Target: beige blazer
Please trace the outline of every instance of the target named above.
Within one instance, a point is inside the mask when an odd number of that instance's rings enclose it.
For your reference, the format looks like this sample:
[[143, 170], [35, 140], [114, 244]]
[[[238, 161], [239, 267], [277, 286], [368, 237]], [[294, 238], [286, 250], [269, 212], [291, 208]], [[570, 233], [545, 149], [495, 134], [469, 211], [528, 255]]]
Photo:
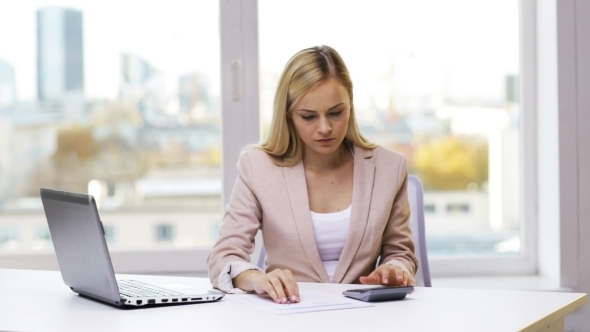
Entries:
[[[218, 286], [217, 279], [221, 271], [228, 262], [241, 261], [249, 262], [254, 248], [254, 239], [257, 232], [261, 228], [266, 252], [267, 272], [278, 268], [291, 270], [296, 280], [300, 282], [330, 282], [318, 252], [311, 219], [304, 167], [302, 161], [291, 167], [276, 166], [266, 153], [258, 149], [252, 149], [242, 153], [237, 164], [238, 174], [220, 229], [220, 235], [208, 258], [209, 275], [214, 286]], [[371, 151], [355, 146], [354, 151], [352, 210], [348, 234], [332, 282], [337, 283], [359, 283], [359, 277], [372, 273], [380, 256], [382, 264], [395, 258], [405, 264], [410, 272], [415, 273], [417, 266], [412, 235], [409, 225], [409, 205], [407, 197], [407, 161], [404, 156], [381, 146]]]

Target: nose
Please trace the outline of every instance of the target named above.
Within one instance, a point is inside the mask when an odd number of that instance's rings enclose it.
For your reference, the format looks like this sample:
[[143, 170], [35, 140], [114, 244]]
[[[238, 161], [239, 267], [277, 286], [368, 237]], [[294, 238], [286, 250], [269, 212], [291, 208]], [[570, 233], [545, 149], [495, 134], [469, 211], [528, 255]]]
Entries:
[[320, 120], [318, 124], [318, 132], [323, 134], [328, 133], [331, 131], [332, 127], [330, 121], [325, 117], [320, 117]]

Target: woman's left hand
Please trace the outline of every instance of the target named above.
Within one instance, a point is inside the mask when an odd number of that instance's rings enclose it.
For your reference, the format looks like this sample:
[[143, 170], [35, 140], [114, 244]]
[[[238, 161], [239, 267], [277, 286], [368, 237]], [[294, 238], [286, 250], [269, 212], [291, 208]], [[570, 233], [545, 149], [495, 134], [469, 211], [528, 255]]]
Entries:
[[370, 274], [367, 276], [361, 276], [359, 280], [362, 284], [373, 285], [403, 286], [414, 286], [415, 282], [413, 276], [412, 276], [406, 272], [400, 267], [388, 264], [383, 264], [378, 267]]

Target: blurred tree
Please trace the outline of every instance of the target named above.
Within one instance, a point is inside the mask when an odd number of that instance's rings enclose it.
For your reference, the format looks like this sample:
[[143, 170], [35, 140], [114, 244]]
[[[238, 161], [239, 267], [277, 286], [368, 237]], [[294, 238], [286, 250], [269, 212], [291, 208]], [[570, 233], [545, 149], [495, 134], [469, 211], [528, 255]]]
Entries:
[[52, 178], [42, 183], [50, 182], [55, 188], [79, 192], [86, 192], [89, 180], [96, 179], [104, 181], [110, 186], [125, 182], [131, 183], [146, 173], [149, 167], [146, 156], [134, 144], [136, 129], [143, 124], [141, 118], [136, 110], [128, 105], [118, 103], [100, 104], [92, 110], [89, 125], [75, 124], [69, 124], [59, 129], [57, 135], [56, 150], [52, 157], [52, 170], [38, 170], [39, 175], [46, 175]]
[[111, 185], [119, 183], [127, 182], [131, 183], [145, 174], [149, 168], [145, 154], [133, 148], [126, 142], [116, 135], [111, 135], [98, 142], [97, 151], [91, 162], [92, 173], [94, 178], [102, 180]]
[[58, 131], [57, 138], [57, 147], [54, 158], [59, 159], [63, 159], [72, 155], [81, 160], [87, 160], [95, 153], [96, 144], [92, 135], [91, 127], [75, 124], [60, 128]]
[[57, 137], [56, 151], [52, 157], [54, 169], [55, 182], [55, 186], [60, 189], [81, 192], [86, 191], [86, 187], [88, 182], [92, 177], [86, 166], [88, 162], [96, 152], [96, 143], [93, 136], [91, 127], [77, 124], [73, 124], [62, 127], [58, 130]]
[[475, 137], [460, 137], [450, 136], [445, 138], [432, 141], [419, 147], [416, 152], [414, 158], [414, 168], [420, 177], [424, 184], [425, 188], [435, 190], [465, 190], [469, 184], [477, 184], [480, 188], [488, 179], [488, 144], [483, 138]]
[[111, 102], [98, 105], [91, 111], [91, 122], [94, 127], [104, 127], [113, 129], [117, 129], [117, 125], [125, 124], [135, 126], [139, 126], [143, 125], [143, 120], [138, 108], [131, 103], [117, 102]]
[[137, 129], [143, 125], [143, 120], [136, 106], [129, 103], [119, 102], [102, 103], [94, 108], [91, 113], [92, 128], [97, 139], [95, 153], [89, 166], [92, 170], [93, 178], [104, 181], [111, 186], [120, 183], [131, 183], [145, 174], [149, 168], [146, 154], [142, 152], [136, 142]]

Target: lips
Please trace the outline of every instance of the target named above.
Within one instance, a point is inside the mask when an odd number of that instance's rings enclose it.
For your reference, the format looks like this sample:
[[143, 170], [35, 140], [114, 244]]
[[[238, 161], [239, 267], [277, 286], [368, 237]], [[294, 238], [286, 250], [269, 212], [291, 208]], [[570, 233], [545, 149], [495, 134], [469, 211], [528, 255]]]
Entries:
[[324, 139], [316, 140], [320, 145], [328, 145], [333, 142], [334, 139], [332, 138], [328, 139]]

